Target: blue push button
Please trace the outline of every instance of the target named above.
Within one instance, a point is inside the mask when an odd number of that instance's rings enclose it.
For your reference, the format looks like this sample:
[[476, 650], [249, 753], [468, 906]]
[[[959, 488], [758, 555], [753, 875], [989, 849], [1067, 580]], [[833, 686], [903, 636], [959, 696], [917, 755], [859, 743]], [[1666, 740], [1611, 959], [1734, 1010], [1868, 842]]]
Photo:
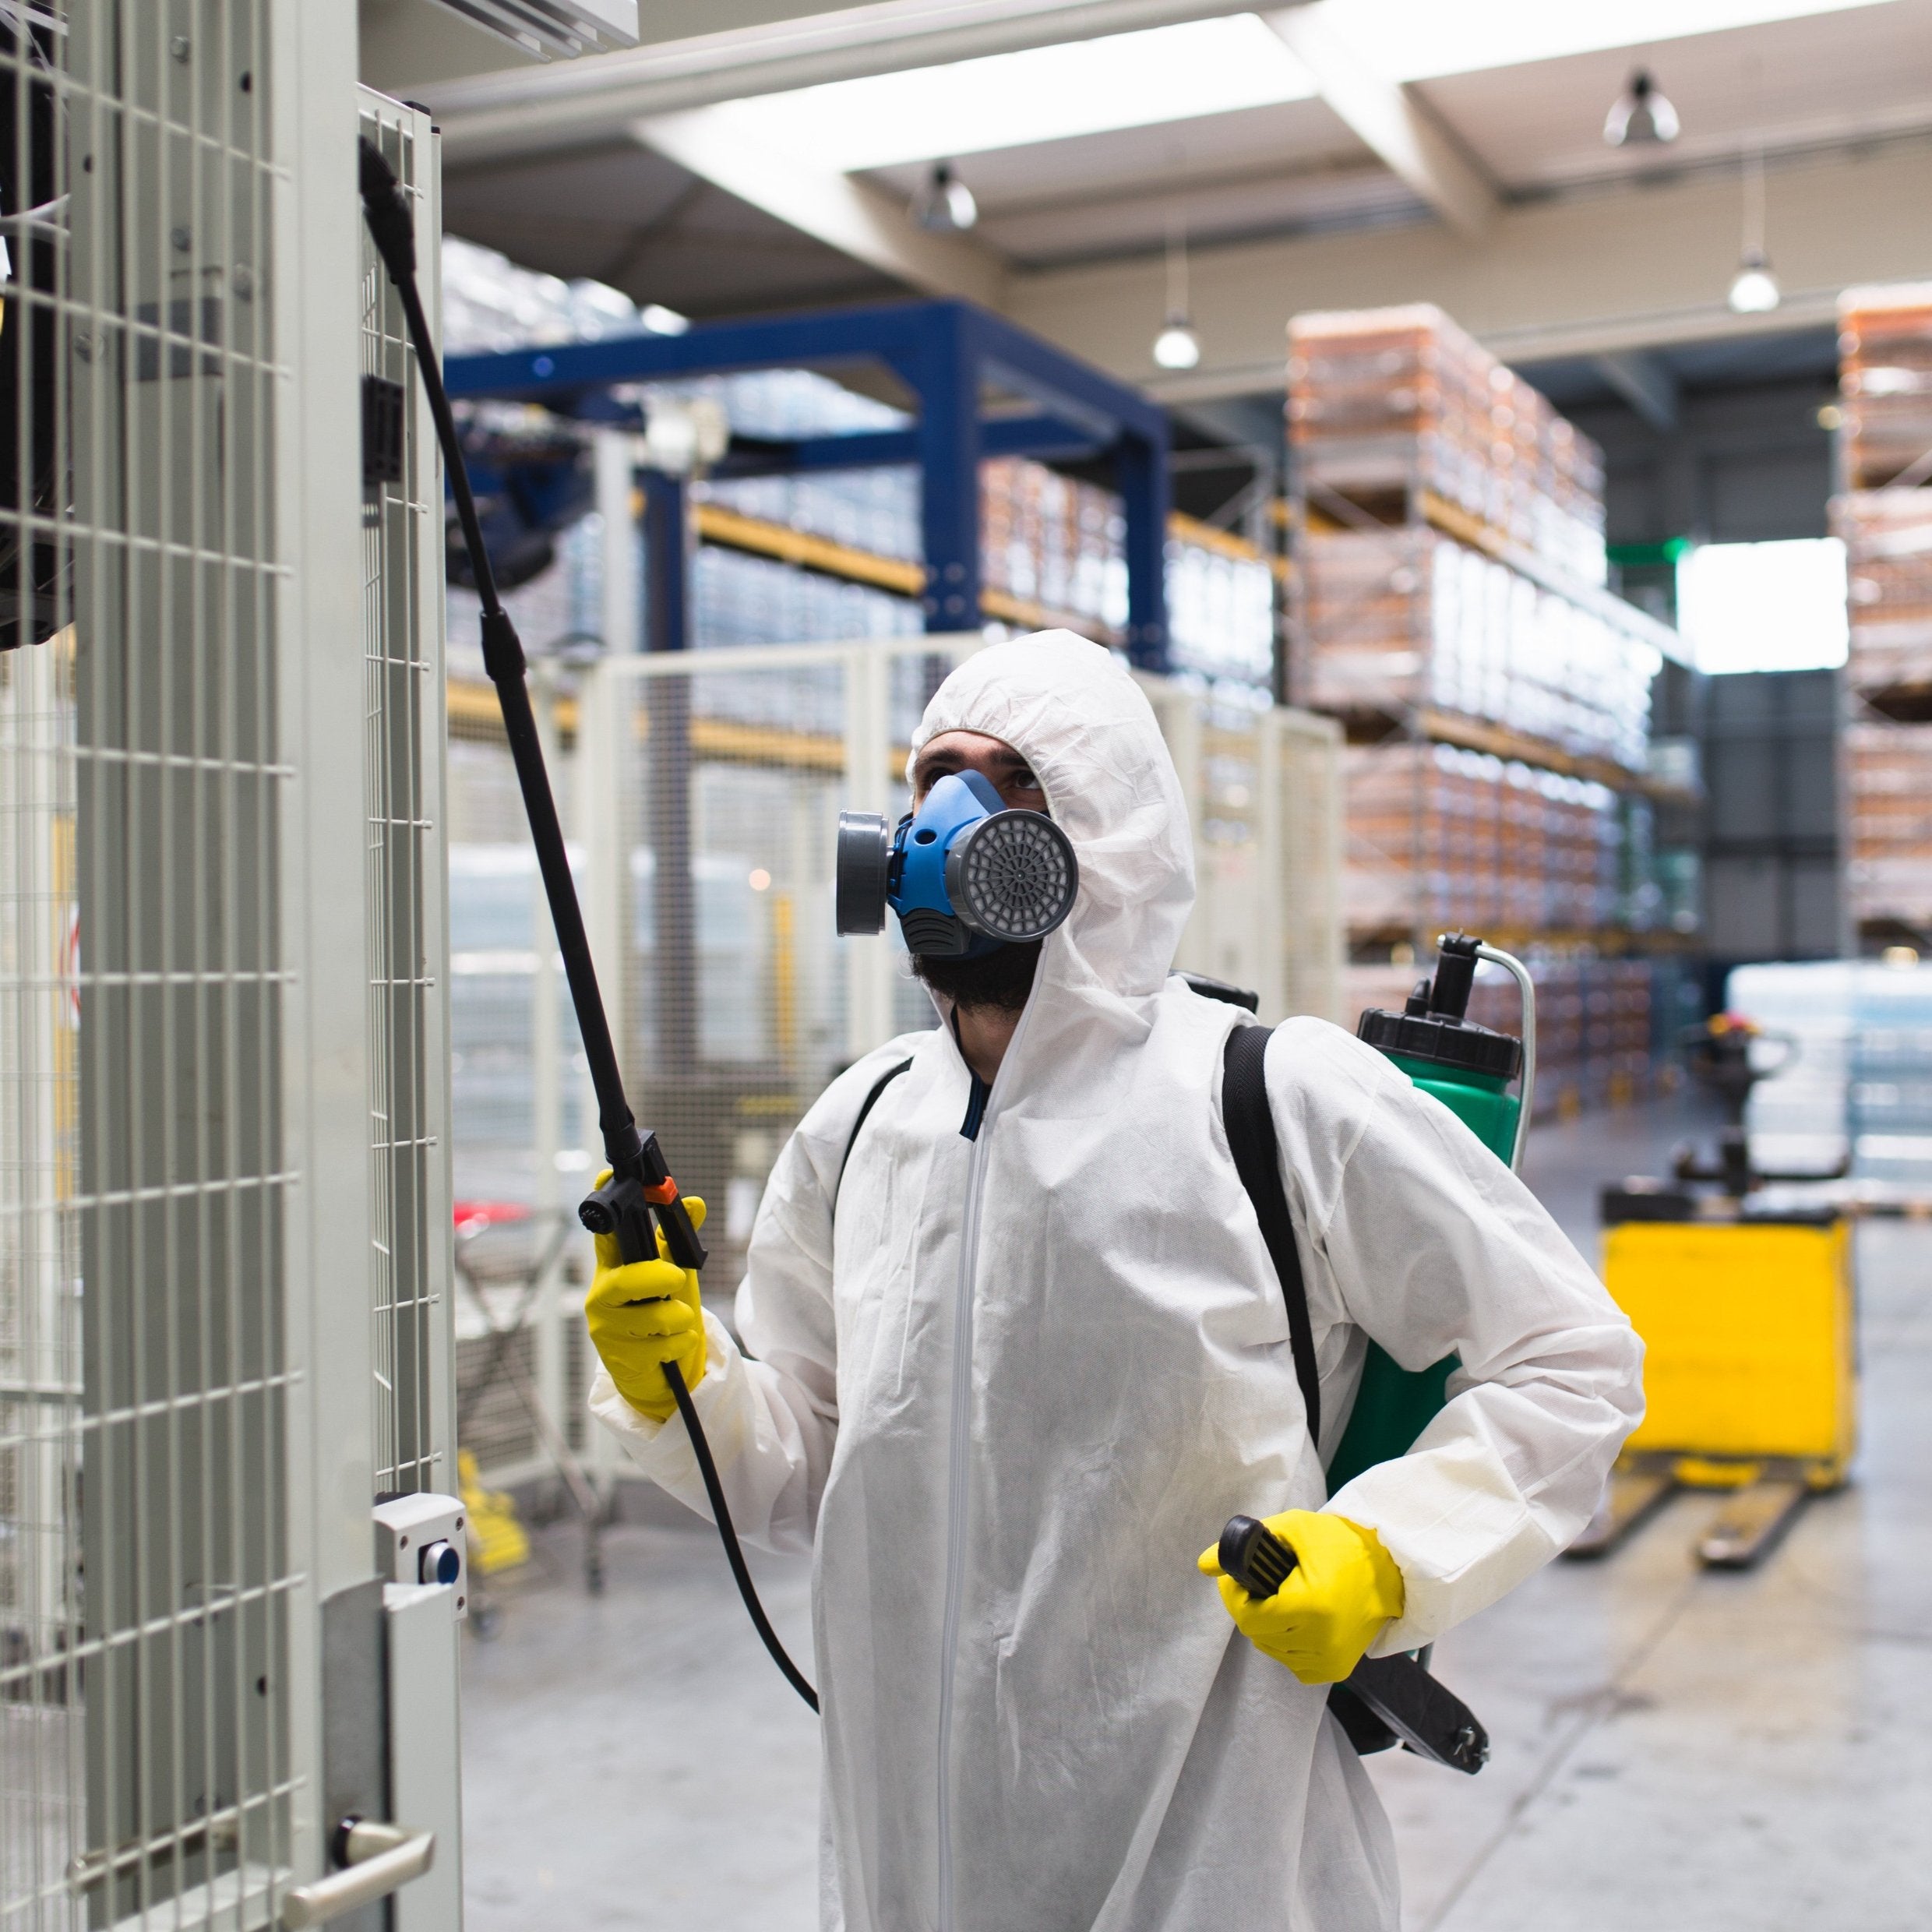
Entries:
[[463, 1567], [461, 1554], [453, 1545], [446, 1541], [439, 1541], [426, 1546], [421, 1552], [419, 1560], [419, 1578], [423, 1583], [447, 1585], [454, 1584], [460, 1575]]

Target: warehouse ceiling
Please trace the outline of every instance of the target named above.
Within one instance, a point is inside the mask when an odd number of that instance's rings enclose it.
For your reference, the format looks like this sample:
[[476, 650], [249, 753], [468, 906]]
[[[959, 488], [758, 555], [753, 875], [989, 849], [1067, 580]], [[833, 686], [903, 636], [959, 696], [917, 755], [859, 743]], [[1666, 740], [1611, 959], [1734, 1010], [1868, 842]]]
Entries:
[[[925, 291], [969, 294], [1176, 403], [1278, 392], [1283, 323], [1296, 309], [1436, 299], [1511, 360], [1569, 369], [1662, 421], [1673, 389], [1722, 374], [1727, 344], [1820, 339], [1848, 282], [1932, 274], [1932, 0], [1316, 0], [1259, 15], [1188, 0], [887, 0], [786, 17], [785, 0], [646, 1], [647, 31], [672, 33], [699, 17], [722, 30], [573, 62], [423, 86], [444, 129], [449, 228], [546, 272], [607, 282], [696, 317]], [[1762, 165], [1765, 242], [1786, 297], [1775, 314], [1738, 316], [1724, 299], [1743, 244], [1747, 180]], [[1636, 67], [1649, 69], [1682, 118], [1673, 145], [1607, 146], [1605, 114]], [[941, 160], [973, 191], [980, 217], [969, 233], [930, 234], [912, 224], [907, 205]], [[1163, 375], [1148, 354], [1166, 308], [1185, 304], [1203, 344], [1199, 368]]]

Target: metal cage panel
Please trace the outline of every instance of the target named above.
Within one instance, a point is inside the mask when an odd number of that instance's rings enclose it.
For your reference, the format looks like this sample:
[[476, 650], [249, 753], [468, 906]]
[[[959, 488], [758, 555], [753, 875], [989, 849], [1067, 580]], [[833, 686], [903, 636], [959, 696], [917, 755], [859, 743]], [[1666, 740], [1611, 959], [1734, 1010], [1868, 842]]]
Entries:
[[1345, 944], [1339, 847], [1341, 731], [1334, 721], [1294, 709], [1264, 705], [1249, 691], [1143, 676], [1141, 680], [1173, 756], [1192, 820], [1197, 873], [1195, 906], [1178, 950], [1176, 964], [1257, 992], [1265, 1022], [1305, 1014], [1341, 1021]]
[[274, 447], [280, 365], [266, 286], [278, 189], [269, 4], [194, 0], [0, 9], [9, 277], [0, 332], [6, 657], [0, 661], [0, 771], [4, 788], [4, 1223], [0, 1238], [0, 1479], [9, 1531], [0, 1697], [1, 1924], [102, 1926], [177, 1899], [243, 1903], [290, 1862], [292, 1779], [284, 1661], [301, 1563], [291, 1538], [285, 1445], [293, 1366], [284, 1313], [283, 1234], [291, 1173], [280, 1129], [285, 957], [279, 924], [280, 830], [290, 775], [279, 738]]
[[[393, 1157], [441, 1130], [433, 1005], [439, 896], [425, 837], [440, 772], [440, 658], [387, 690], [391, 632], [361, 661], [340, 648], [356, 624], [354, 26], [346, 0], [5, 0], [0, 15], [0, 1927], [266, 1926], [287, 1885], [327, 1868], [330, 1820], [382, 1814], [381, 1595], [371, 1539], [370, 1237], [420, 1251], [391, 1307], [421, 1302], [448, 1210]], [[409, 554], [414, 635], [438, 636], [418, 544]], [[371, 1096], [386, 1122], [372, 1186]], [[410, 1008], [371, 1012], [404, 976]]]
[[[365, 727], [364, 751], [368, 953], [375, 1482], [379, 1495], [454, 1488], [450, 1275], [453, 1236], [449, 1177], [449, 1030], [442, 472], [432, 426], [397, 297], [365, 234], [362, 239], [363, 574]], [[363, 90], [361, 129], [384, 150], [416, 213], [418, 261], [432, 324], [440, 221], [435, 142], [426, 114]]]

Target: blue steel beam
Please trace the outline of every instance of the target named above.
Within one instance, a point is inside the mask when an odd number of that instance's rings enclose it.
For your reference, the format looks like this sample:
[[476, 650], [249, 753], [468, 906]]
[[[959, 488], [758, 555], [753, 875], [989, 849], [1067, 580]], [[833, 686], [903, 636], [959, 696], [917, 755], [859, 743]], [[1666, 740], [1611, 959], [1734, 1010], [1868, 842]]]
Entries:
[[957, 631], [975, 626], [979, 621], [981, 581], [978, 384], [969, 350], [968, 309], [962, 303], [935, 304], [915, 352], [899, 364], [920, 396], [921, 411], [916, 430], [921, 448], [922, 552], [927, 573], [923, 601], [925, 627], [930, 632]]
[[[940, 301], [696, 325], [682, 336], [635, 335], [450, 359], [445, 379], [453, 397], [524, 400], [589, 417], [608, 417], [614, 386], [704, 373], [882, 362], [897, 372], [920, 399], [919, 421], [910, 432], [810, 439], [799, 445], [794, 467], [840, 467], [890, 460], [917, 460], [923, 474], [922, 524], [929, 583], [925, 612], [928, 628], [950, 630], [971, 620], [979, 596], [978, 461], [991, 453], [1110, 458], [1125, 509], [1129, 587], [1128, 653], [1144, 668], [1165, 668], [1165, 537], [1168, 502], [1167, 424], [1161, 410], [1135, 392], [996, 316], [964, 302]], [[991, 386], [1024, 396], [1042, 414], [1029, 418], [981, 418], [981, 392]]]
[[[793, 441], [735, 440], [732, 449], [713, 474], [729, 476], [820, 471], [911, 464], [919, 460], [920, 445], [917, 428], [839, 434]], [[1045, 414], [1023, 416], [982, 416], [978, 435], [982, 458], [1026, 457], [1049, 460], [1077, 461], [1099, 457], [1111, 447], [1112, 438], [1099, 438]]]
[[488, 397], [556, 404], [565, 395], [605, 390], [614, 384], [777, 367], [825, 367], [917, 354], [933, 311], [964, 308], [963, 303], [911, 302], [782, 316], [696, 324], [681, 335], [638, 334], [450, 358], [446, 365], [446, 385], [451, 397]]
[[1130, 390], [994, 316], [961, 301], [936, 301], [695, 326], [682, 335], [637, 334], [449, 358], [445, 382], [451, 397], [490, 397], [543, 403], [568, 411], [572, 396], [589, 399], [615, 385], [696, 374], [739, 372], [763, 368], [834, 365], [876, 358], [897, 366], [922, 365], [928, 331], [936, 326], [958, 328], [985, 372], [1102, 444], [1125, 432], [1165, 442], [1165, 419], [1158, 407]]
[[1160, 409], [1131, 390], [989, 312], [958, 301], [931, 301], [696, 325], [682, 335], [637, 334], [449, 358], [445, 383], [452, 397], [491, 397], [543, 403], [568, 411], [572, 396], [589, 398], [618, 384], [775, 367], [829, 366], [873, 360], [922, 367], [930, 331], [950, 327], [961, 330], [970, 351], [994, 375], [1102, 443], [1125, 432], [1165, 442], [1166, 423]]

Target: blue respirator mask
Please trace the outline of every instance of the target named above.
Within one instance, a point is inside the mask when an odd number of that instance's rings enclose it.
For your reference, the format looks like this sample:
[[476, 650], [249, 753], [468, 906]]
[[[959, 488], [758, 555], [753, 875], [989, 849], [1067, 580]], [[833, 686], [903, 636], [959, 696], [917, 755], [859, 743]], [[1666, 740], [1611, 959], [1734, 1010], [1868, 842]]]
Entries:
[[898, 915], [908, 950], [922, 957], [965, 958], [982, 956], [1003, 945], [1042, 939], [1067, 918], [1078, 887], [1078, 867], [1070, 841], [1053, 820], [1038, 813], [1005, 808], [994, 785], [978, 772], [945, 775], [933, 784], [921, 806], [890, 830], [883, 816], [845, 811], [840, 816], [836, 855], [835, 920], [840, 934], [869, 934], [881, 932], [888, 906]]

